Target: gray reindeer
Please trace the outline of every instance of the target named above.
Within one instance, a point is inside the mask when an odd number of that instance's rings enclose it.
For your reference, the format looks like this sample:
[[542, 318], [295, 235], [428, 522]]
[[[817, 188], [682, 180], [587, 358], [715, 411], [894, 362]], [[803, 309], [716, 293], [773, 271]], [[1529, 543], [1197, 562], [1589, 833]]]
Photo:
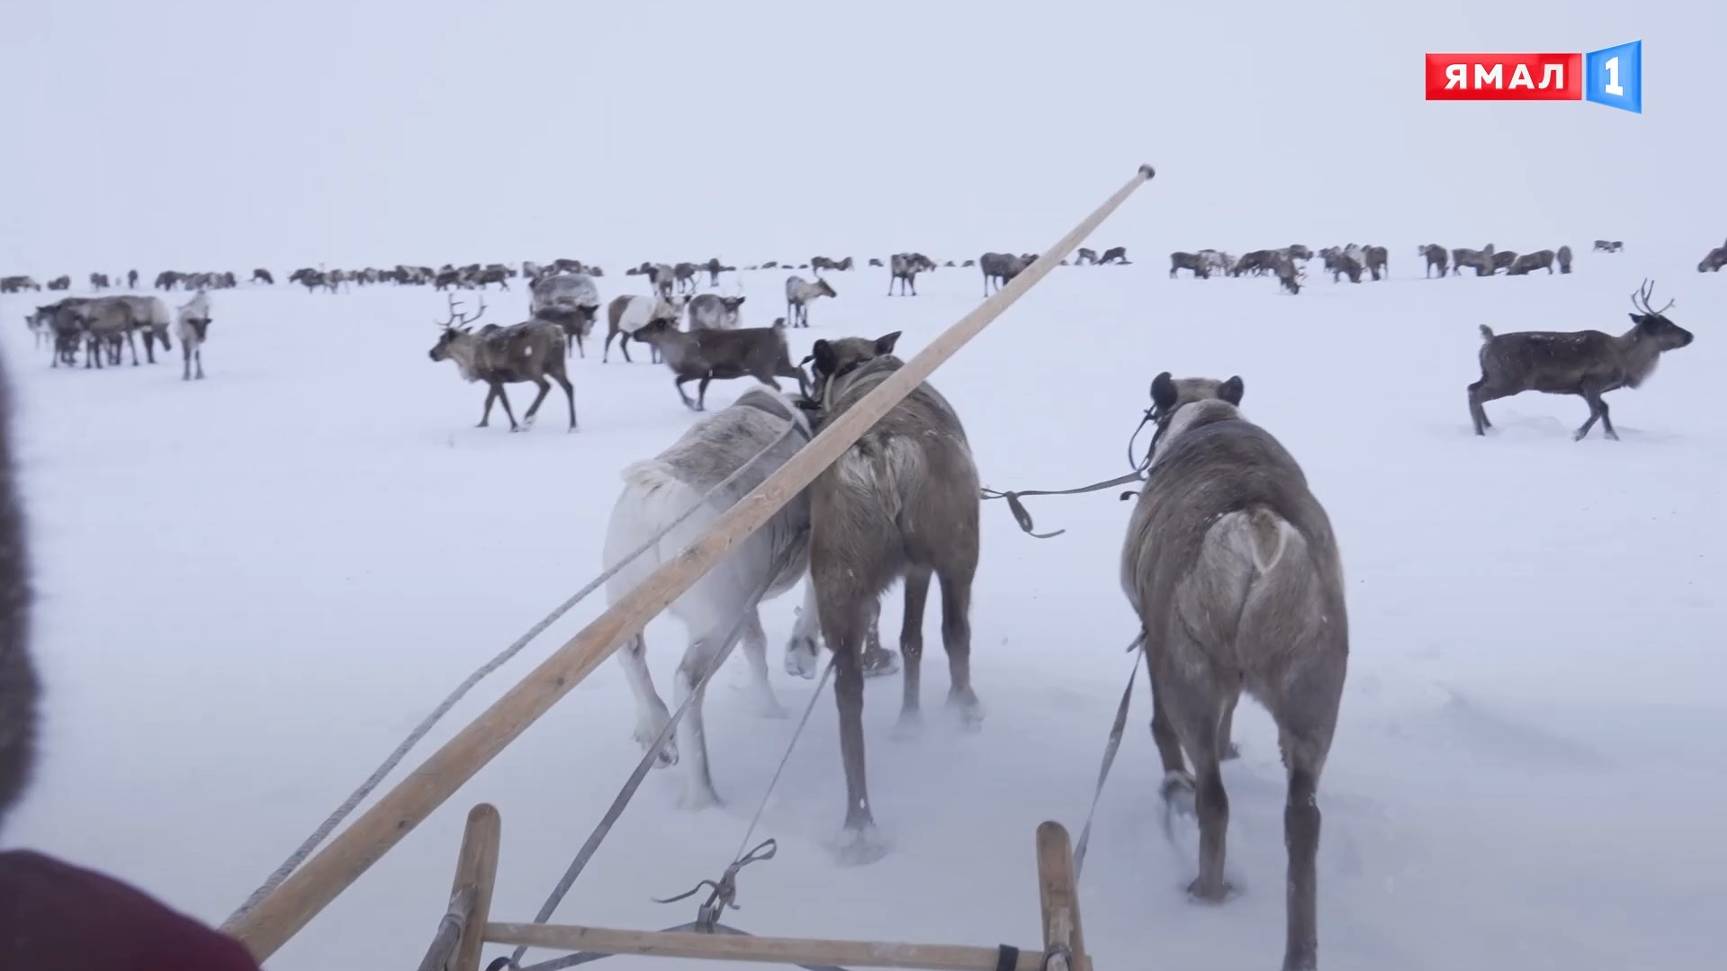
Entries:
[[1594, 330], [1574, 332], [1520, 332], [1497, 335], [1484, 324], [1480, 329], [1484, 342], [1479, 354], [1483, 377], [1468, 386], [1469, 408], [1476, 435], [1484, 435], [1491, 426], [1483, 407], [1485, 402], [1529, 391], [1582, 396], [1590, 408], [1589, 419], [1573, 434], [1580, 442], [1599, 419], [1608, 438], [1617, 440], [1603, 394], [1623, 387], [1638, 388], [1654, 371], [1662, 353], [1689, 345], [1694, 335], [1670, 321], [1664, 313], [1674, 305], [1671, 300], [1658, 311], [1648, 305], [1654, 284], [1647, 280], [1632, 297], [1632, 328], [1618, 337]]
[[1315, 794], [1335, 728], [1347, 666], [1348, 636], [1340, 557], [1326, 513], [1309, 490], [1301, 468], [1274, 437], [1241, 415], [1242, 380], [1174, 379], [1165, 371], [1151, 383], [1156, 423], [1149, 477], [1131, 518], [1120, 561], [1122, 587], [1140, 619], [1154, 705], [1152, 732], [1165, 771], [1162, 796], [1172, 810], [1192, 797], [1200, 834], [1199, 873], [1187, 890], [1196, 899], [1217, 904], [1230, 894], [1224, 875], [1228, 803], [1219, 766], [1227, 754], [1233, 712], [1243, 689], [1268, 709], [1278, 728], [1279, 743], [1288, 776], [1284, 828], [1288, 857], [1285, 971], [1303, 971], [1317, 967], [1315, 860], [1322, 821]]
[[831, 298], [837, 297], [837, 293], [827, 281], [819, 278], [813, 282], [807, 281], [800, 276], [794, 275], [787, 278], [785, 285], [788, 318], [792, 327], [808, 327], [808, 305], [815, 300], [824, 296]]
[[1175, 278], [1179, 270], [1185, 269], [1191, 272], [1195, 278], [1204, 279], [1210, 277], [1210, 263], [1204, 254], [1179, 251], [1170, 253], [1171, 266], [1169, 272], [1170, 278]]
[[998, 291], [1020, 273], [1035, 260], [1035, 256], [1019, 255], [1005, 253], [989, 252], [981, 255], [978, 260], [984, 283], [984, 296], [990, 296], [992, 283]]
[[[902, 726], [910, 731], [919, 723], [923, 615], [932, 575], [941, 581], [942, 635], [951, 673], [948, 703], [968, 726], [981, 724], [982, 708], [971, 684], [969, 615], [972, 583], [978, 560], [980, 482], [963, 428], [953, 408], [932, 386], [921, 383], [811, 484], [811, 579], [825, 640], [835, 654], [835, 684], [847, 794], [843, 857], [855, 863], [880, 857], [867, 789], [862, 721], [863, 681], [862, 649], [878, 598], [896, 578], [904, 577]], [[816, 342], [812, 352], [818, 424], [842, 414], [904, 366], [893, 354], [898, 332], [873, 340], [858, 338]]]
[[920, 253], [895, 253], [890, 258], [890, 281], [888, 296], [894, 295], [894, 284], [899, 283], [900, 295], [905, 295], [909, 286], [911, 296], [917, 295], [915, 280], [920, 272], [935, 270], [935, 263], [928, 257]]
[[1419, 254], [1426, 259], [1426, 268], [1423, 277], [1431, 277], [1436, 267], [1440, 278], [1446, 276], [1448, 271], [1449, 255], [1445, 248], [1437, 244], [1427, 244], [1419, 248]]

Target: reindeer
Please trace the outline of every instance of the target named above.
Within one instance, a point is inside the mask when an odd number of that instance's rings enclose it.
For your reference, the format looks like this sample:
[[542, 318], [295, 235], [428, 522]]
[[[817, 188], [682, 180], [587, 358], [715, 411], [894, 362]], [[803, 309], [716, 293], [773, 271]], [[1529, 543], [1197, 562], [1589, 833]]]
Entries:
[[254, 269], [251, 278], [249, 282], [256, 283], [262, 283], [266, 285], [274, 285], [274, 281], [270, 272], [264, 268], [260, 267]]
[[890, 283], [888, 295], [894, 295], [894, 284], [899, 283], [900, 295], [905, 295], [908, 286], [912, 295], [917, 295], [915, 280], [919, 272], [935, 270], [935, 263], [922, 253], [896, 253], [890, 259]]
[[1381, 281], [1388, 273], [1388, 249], [1383, 246], [1369, 245], [1362, 248], [1362, 262], [1374, 281]]
[[[622, 295], [613, 299], [608, 308], [608, 332], [603, 348], [602, 363], [609, 363], [609, 349], [614, 338], [621, 336], [619, 345], [627, 363], [634, 363], [628, 354], [627, 343], [633, 338], [648, 343], [639, 333], [645, 326], [656, 321], [668, 321], [674, 329], [689, 299], [685, 296], [674, 297], [631, 295]], [[651, 345], [651, 362], [658, 363], [660, 359], [659, 348]]]
[[1238, 277], [1248, 273], [1258, 276], [1276, 269], [1279, 251], [1266, 249], [1245, 252], [1228, 270], [1230, 277]]
[[[124, 302], [131, 308], [133, 319], [133, 328], [127, 332], [126, 339], [129, 345], [133, 340], [133, 331], [141, 331], [149, 364], [154, 364], [154, 344], [159, 340], [166, 352], [173, 348], [169, 332], [172, 321], [166, 304], [159, 297], [138, 295], [122, 295], [109, 298], [101, 298]], [[132, 352], [135, 358], [135, 345]]]
[[984, 297], [990, 296], [992, 281], [998, 290], [1018, 275], [1035, 260], [1035, 256], [1029, 259], [1022, 255], [990, 252], [981, 255], [978, 260], [984, 283]]
[[[976, 729], [984, 713], [971, 683], [969, 615], [972, 583], [978, 559], [979, 480], [961, 421], [944, 397], [925, 382], [886, 414], [809, 486], [811, 524], [810, 569], [822, 630], [834, 654], [836, 699], [847, 790], [844, 857], [859, 863], [880, 856], [867, 788], [861, 715], [863, 698], [862, 647], [875, 605], [888, 585], [903, 576], [905, 595], [901, 647], [904, 663], [901, 727], [909, 731], [919, 725], [923, 614], [932, 575], [941, 581], [942, 633], [951, 675], [948, 703], [966, 726]], [[893, 354], [898, 332], [873, 340], [857, 338], [815, 342], [813, 402], [820, 423], [841, 415], [903, 367]]]
[[481, 269], [474, 273], [471, 277], [475, 285], [480, 289], [484, 289], [486, 285], [493, 283], [498, 284], [502, 290], [509, 290], [508, 281], [509, 272], [507, 268], [502, 266], [490, 266]]
[[62, 275], [49, 281], [46, 286], [49, 291], [68, 291], [71, 285], [71, 280], [69, 275]]
[[56, 312], [60, 307], [60, 303], [46, 305], [39, 305], [24, 317], [33, 338], [34, 347], [38, 350], [45, 346], [56, 349], [56, 333], [53, 325]]
[[1541, 250], [1520, 255], [1514, 259], [1507, 271], [1507, 275], [1513, 276], [1520, 275], [1526, 275], [1536, 269], [1546, 269], [1550, 276], [1553, 272], [1554, 251], [1550, 250]]
[[812, 283], [796, 275], [787, 278], [785, 287], [787, 306], [787, 315], [793, 327], [808, 327], [808, 304], [823, 296], [831, 298], [837, 297], [837, 293], [826, 280], [818, 279]]
[[1231, 272], [1236, 258], [1227, 253], [1213, 249], [1201, 249], [1196, 255], [1203, 261], [1208, 274], [1218, 274], [1227, 275]]
[[724, 272], [735, 272], [737, 267], [725, 266], [716, 258], [712, 258], [700, 267], [710, 275], [710, 286], [715, 287], [719, 286], [719, 273]]
[[676, 293], [693, 293], [697, 290], [696, 275], [700, 267], [693, 263], [681, 262], [673, 266], [673, 279]]
[[600, 303], [597, 288], [592, 278], [586, 274], [573, 273], [540, 277], [530, 284], [530, 305], [532, 317], [551, 321], [558, 324], [566, 334], [566, 357], [575, 352], [585, 358], [585, 338], [593, 331]]
[[[623, 469], [624, 486], [611, 512], [603, 553], [607, 569], [623, 564], [607, 582], [607, 596], [614, 604], [663, 564], [677, 557], [686, 544], [792, 457], [813, 436], [806, 415], [777, 394], [753, 387], [724, 409], [701, 419], [660, 454]], [[741, 621], [742, 650], [749, 664], [753, 708], [766, 717], [784, 714], [768, 682], [765, 633], [759, 615], [759, 603], [788, 591], [805, 573], [809, 555], [810, 501], [802, 491], [729, 551], [725, 559], [666, 607], [685, 626], [689, 640], [675, 678], [679, 700], [693, 692], [703, 673], [728, 646], [726, 638]], [[663, 767], [684, 760], [687, 770], [683, 806], [694, 809], [718, 804], [708, 764], [702, 697], [698, 696], [656, 757]], [[636, 741], [646, 749], [653, 744], [669, 719], [667, 708], [656, 692], [645, 661], [646, 641], [638, 632], [619, 654], [636, 701]], [[705, 502], [698, 513], [663, 536], [646, 553], [623, 565], [625, 555], [649, 542], [685, 510]], [[734, 474], [738, 477], [718, 493], [709, 493]]]
[[1178, 251], [1170, 253], [1171, 267], [1169, 273], [1171, 279], [1176, 278], [1178, 271], [1184, 269], [1189, 270], [1195, 279], [1204, 279], [1209, 278], [1210, 274], [1208, 262], [1203, 255], [1194, 253]]
[[[309, 268], [303, 268], [295, 271], [289, 276], [289, 281], [305, 286], [309, 294], [321, 287], [329, 289], [332, 293], [336, 290], [327, 275], [321, 271]], [[441, 282], [437, 289], [444, 289]], [[441, 272], [438, 279], [442, 280], [443, 275]]]
[[1291, 295], [1298, 295], [1301, 289], [1302, 282], [1305, 278], [1304, 272], [1295, 266], [1295, 261], [1285, 254], [1279, 254], [1276, 258], [1274, 269], [1281, 287]]
[[1622, 241], [1611, 241], [1596, 239], [1593, 245], [1593, 251], [1598, 252], [1617, 253], [1622, 251], [1623, 247]]
[[[82, 333], [85, 340], [85, 368], [103, 368], [105, 357], [110, 364], [117, 365], [121, 362], [120, 349], [136, 323], [131, 306], [123, 301], [99, 298], [90, 300], [77, 308], [76, 312], [81, 319]], [[139, 366], [135, 343], [132, 347], [132, 366]]]
[[1599, 418], [1607, 438], [1617, 440], [1602, 394], [1623, 387], [1638, 388], [1653, 373], [1662, 353], [1689, 345], [1694, 335], [1670, 321], [1664, 314], [1675, 303], [1671, 300], [1658, 311], [1648, 305], [1654, 284], [1648, 280], [1631, 298], [1633, 328], [1616, 337], [1599, 331], [1559, 332], [1520, 332], [1497, 335], [1484, 324], [1480, 328], [1484, 343], [1479, 354], [1483, 377], [1468, 386], [1469, 407], [1476, 434], [1481, 437], [1491, 425], [1483, 408], [1485, 402], [1529, 391], [1582, 396], [1590, 408], [1589, 418], [1573, 435], [1580, 442]]
[[1718, 272], [1723, 266], [1727, 266], [1727, 243], [1722, 246], [1714, 248], [1708, 252], [1698, 265], [1698, 272]]
[[1515, 262], [1519, 254], [1512, 251], [1500, 251], [1493, 255], [1492, 272], [1497, 272], [1503, 270], [1508, 271]]
[[476, 427], [487, 428], [493, 401], [501, 401], [513, 433], [519, 430], [504, 389], [506, 383], [532, 382], [538, 386], [538, 394], [523, 418], [524, 424], [531, 425], [538, 409], [549, 392], [548, 375], [562, 387], [569, 402], [570, 432], [578, 429], [572, 386], [565, 375], [564, 338], [562, 329], [555, 323], [535, 320], [504, 327], [488, 325], [475, 334], [471, 327], [486, 311], [483, 295], [472, 317], [459, 312], [459, 304], [452, 294], [449, 299], [449, 319], [437, 324], [443, 332], [428, 354], [433, 361], [453, 360], [465, 381], [483, 381], [489, 386], [482, 418]]
[[37, 315], [47, 314], [47, 325], [52, 341], [53, 354], [50, 367], [58, 367], [61, 363], [71, 367], [76, 365], [77, 352], [85, 337], [86, 329], [82, 306], [89, 302], [89, 298], [66, 298], [56, 304], [38, 308]]
[[1573, 255], [1571, 250], [1568, 245], [1561, 245], [1556, 252], [1556, 257], [1559, 267], [1559, 271], [1562, 275], [1571, 273], [1571, 268]]
[[205, 376], [201, 364], [201, 347], [206, 342], [208, 329], [212, 319], [207, 294], [203, 291], [198, 291], [192, 300], [178, 308], [178, 328], [183, 350], [183, 380], [192, 380], [192, 367], [196, 361], [196, 379], [203, 380]]
[[689, 330], [693, 332], [700, 330], [733, 330], [739, 326], [741, 305], [747, 298], [743, 296], [722, 296], [710, 293], [694, 297], [688, 305]]
[[1363, 271], [1362, 264], [1346, 250], [1335, 247], [1324, 247], [1319, 252], [1324, 269], [1332, 273], [1334, 284], [1340, 282], [1341, 276], [1348, 276], [1352, 283], [1360, 284]]
[[90, 288], [94, 291], [99, 292], [110, 287], [109, 279], [105, 274], [93, 272], [89, 275], [89, 280]]
[[1105, 265], [1112, 264], [1129, 265], [1125, 247], [1118, 247], [1107, 248], [1097, 261], [1097, 265]]
[[1224, 875], [1228, 803], [1219, 764], [1229, 753], [1231, 716], [1243, 690], [1263, 704], [1278, 727], [1279, 745], [1288, 776], [1284, 829], [1288, 856], [1285, 971], [1317, 967], [1316, 858], [1321, 821], [1316, 788], [1332, 741], [1347, 669], [1348, 629], [1340, 556], [1328, 518], [1296, 462], [1274, 437], [1241, 415], [1242, 380], [1174, 379], [1164, 371], [1150, 385], [1156, 423], [1149, 475], [1130, 520], [1121, 555], [1121, 586], [1139, 618], [1153, 701], [1152, 733], [1165, 772], [1161, 792], [1168, 813], [1192, 802], [1199, 828], [1199, 872], [1187, 892], [1199, 900], [1220, 904], [1231, 892]]
[[1445, 249], [1438, 244], [1428, 244], [1419, 248], [1418, 254], [1426, 259], [1426, 268], [1424, 272], [1424, 277], [1431, 277], [1435, 268], [1437, 268], [1439, 277], [1446, 277], [1448, 270], [1449, 255]]
[[[778, 391], [777, 376], [796, 379], [801, 393], [806, 390], [806, 379], [801, 369], [791, 364], [786, 339], [784, 318], [779, 318], [772, 327], [723, 330], [699, 330], [687, 333], [677, 330], [676, 320], [656, 319], [643, 326], [638, 333], [638, 339], [650, 343], [674, 374], [674, 386], [685, 406], [697, 412], [705, 410], [705, 392], [711, 381], [733, 379], [750, 376]], [[691, 401], [682, 386], [691, 380], [699, 380], [697, 400]]]
[[1496, 259], [1493, 244], [1489, 243], [1483, 250], [1455, 248], [1451, 251], [1453, 268], [1453, 275], [1460, 275], [1463, 268], [1467, 266], [1474, 269], [1477, 277], [1494, 274]]
[[1098, 255], [1096, 251], [1089, 248], [1082, 247], [1077, 249], [1074, 265], [1079, 266], [1094, 265], [1098, 263]]

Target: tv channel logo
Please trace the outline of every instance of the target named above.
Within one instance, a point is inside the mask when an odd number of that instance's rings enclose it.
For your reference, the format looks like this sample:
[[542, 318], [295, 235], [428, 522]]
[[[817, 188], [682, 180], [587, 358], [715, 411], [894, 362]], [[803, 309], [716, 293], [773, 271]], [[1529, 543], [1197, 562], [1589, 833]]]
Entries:
[[1426, 99], [1430, 101], [1587, 101], [1637, 113], [1642, 111], [1641, 40], [1586, 53], [1426, 53]]

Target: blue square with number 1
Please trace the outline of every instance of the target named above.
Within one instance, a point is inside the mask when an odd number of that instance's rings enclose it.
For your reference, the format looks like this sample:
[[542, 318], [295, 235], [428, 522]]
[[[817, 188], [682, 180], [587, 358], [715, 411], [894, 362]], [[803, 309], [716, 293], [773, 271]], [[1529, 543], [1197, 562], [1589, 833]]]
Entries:
[[1642, 100], [1641, 69], [1641, 40], [1586, 54], [1584, 98], [1589, 101], [1641, 114]]

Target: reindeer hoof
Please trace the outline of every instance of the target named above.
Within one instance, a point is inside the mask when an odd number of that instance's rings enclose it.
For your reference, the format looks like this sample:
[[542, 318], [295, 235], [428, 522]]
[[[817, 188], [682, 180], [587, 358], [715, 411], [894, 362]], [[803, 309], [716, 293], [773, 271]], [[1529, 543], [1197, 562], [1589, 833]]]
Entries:
[[1202, 878], [1196, 878], [1187, 888], [1188, 895], [1192, 901], [1211, 904], [1219, 904], [1225, 902], [1234, 892], [1233, 886], [1228, 881], [1219, 881], [1214, 884], [1209, 884]]
[[983, 706], [974, 693], [968, 690], [962, 693], [950, 692], [947, 701], [947, 706], [957, 720], [961, 729], [969, 733], [981, 732], [984, 716]]
[[877, 862], [887, 855], [889, 847], [872, 822], [867, 821], [848, 825], [835, 845], [836, 860], [843, 865], [856, 866]]
[[708, 809], [722, 806], [723, 802], [711, 785], [701, 784], [696, 784], [681, 794], [677, 804], [679, 809], [690, 812], [697, 812]]
[[892, 674], [900, 670], [899, 657], [896, 652], [884, 648], [866, 649], [861, 660], [861, 667], [865, 677], [878, 677]]
[[814, 638], [794, 638], [787, 648], [784, 665], [788, 674], [808, 680], [817, 677], [819, 654], [818, 646]]
[[1171, 813], [1188, 816], [1194, 813], [1194, 780], [1185, 772], [1170, 772], [1165, 775], [1160, 787], [1160, 794], [1166, 805], [1166, 817]]

